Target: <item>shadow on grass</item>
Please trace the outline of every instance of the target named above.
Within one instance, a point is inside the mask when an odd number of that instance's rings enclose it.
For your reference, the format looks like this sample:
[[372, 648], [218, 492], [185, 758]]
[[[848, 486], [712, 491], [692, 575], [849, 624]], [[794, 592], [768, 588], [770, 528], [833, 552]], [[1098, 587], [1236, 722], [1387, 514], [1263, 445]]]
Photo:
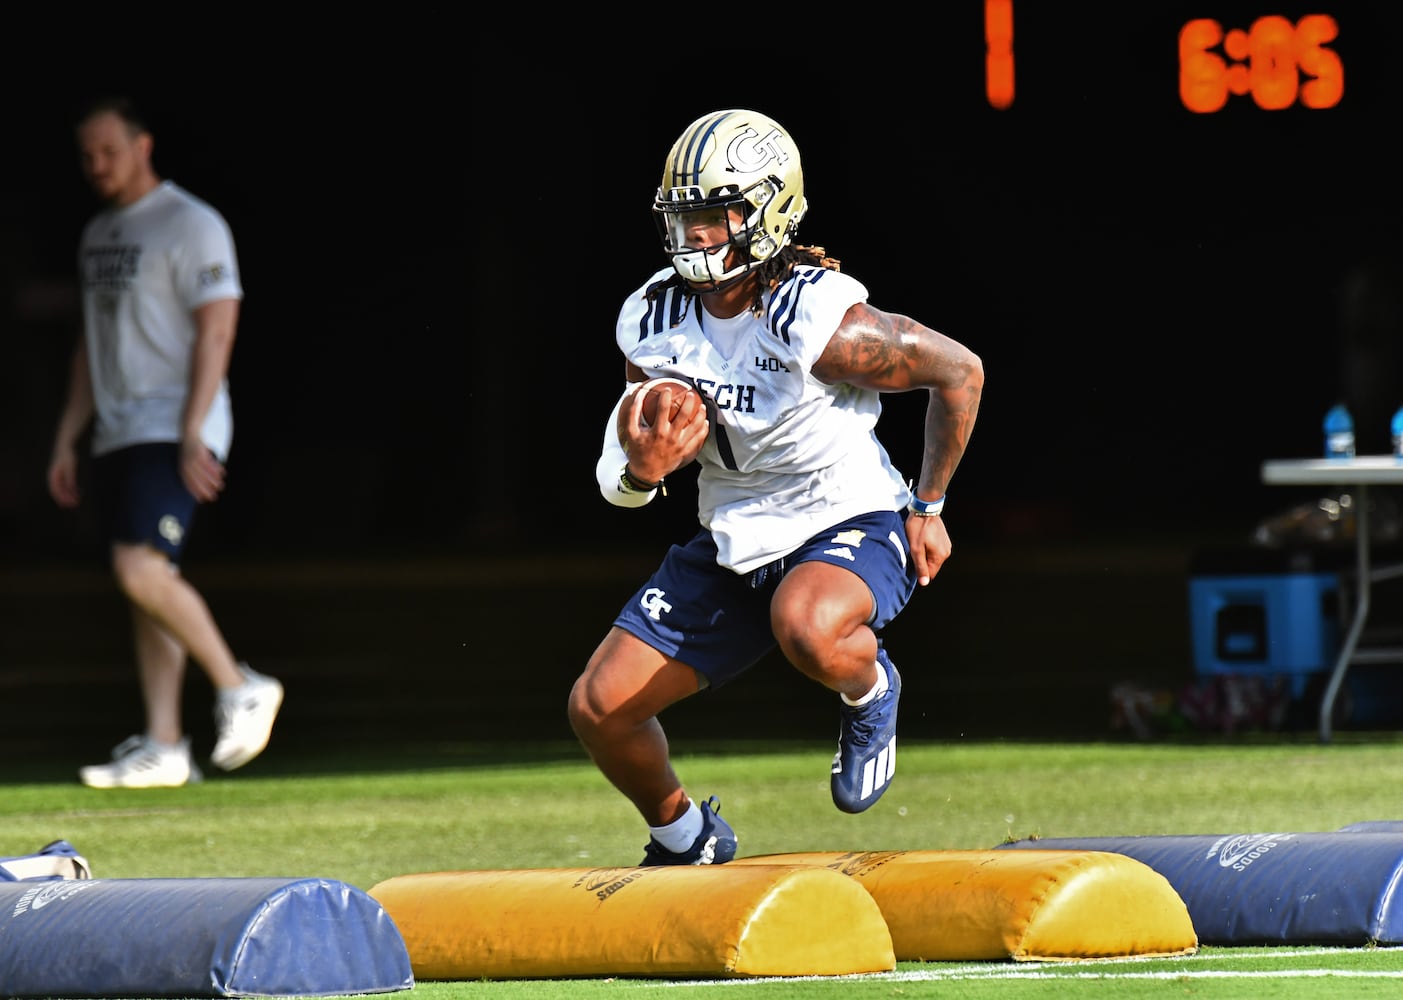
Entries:
[[[490, 769], [545, 764], [592, 766], [587, 755], [579, 745], [568, 741], [466, 742], [422, 742], [402, 741], [324, 752], [299, 743], [283, 751], [270, 747], [264, 754], [236, 772], [221, 772], [201, 763], [206, 782], [238, 780], [242, 776], [262, 778], [325, 776], [461, 769]], [[676, 740], [671, 747], [675, 757], [694, 755], [721, 757], [799, 752], [825, 754], [828, 745], [789, 740], [711, 741]], [[21, 760], [10, 757], [0, 760], [0, 785], [66, 783], [77, 784], [77, 764], [50, 756]]]

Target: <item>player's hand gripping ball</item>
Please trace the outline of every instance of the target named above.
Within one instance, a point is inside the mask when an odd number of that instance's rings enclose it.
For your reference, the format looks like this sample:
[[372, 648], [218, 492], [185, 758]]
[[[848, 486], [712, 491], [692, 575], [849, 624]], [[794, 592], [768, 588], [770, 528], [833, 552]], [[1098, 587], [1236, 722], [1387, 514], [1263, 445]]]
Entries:
[[654, 426], [658, 421], [658, 411], [663, 399], [670, 396], [670, 420], [677, 419], [689, 394], [697, 398], [697, 405], [702, 406], [702, 400], [697, 390], [688, 383], [680, 379], [668, 377], [662, 377], [646, 381], [638, 390], [645, 394], [642, 406], [641, 416], [644, 426]]
[[[674, 434], [682, 433], [682, 440], [673, 439], [672, 447], [683, 444], [672, 457], [675, 461], [663, 463], [675, 469], [695, 458], [709, 435], [709, 410], [705, 398], [688, 382], [674, 377], [659, 377], [637, 384], [630, 392], [619, 412], [617, 429], [619, 440], [626, 452], [630, 450], [631, 428], [635, 403], [638, 404], [638, 424], [646, 433], [661, 421], [659, 410], [666, 398]], [[688, 419], [683, 416], [684, 410], [691, 415]], [[685, 424], [675, 423], [685, 419]]]

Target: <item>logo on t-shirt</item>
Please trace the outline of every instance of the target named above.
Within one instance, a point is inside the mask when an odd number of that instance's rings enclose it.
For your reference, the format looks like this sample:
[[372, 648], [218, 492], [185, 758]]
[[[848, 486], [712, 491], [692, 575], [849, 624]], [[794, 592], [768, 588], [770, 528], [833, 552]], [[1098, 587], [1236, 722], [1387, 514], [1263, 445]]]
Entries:
[[138, 272], [142, 248], [137, 245], [110, 245], [106, 246], [94, 246], [87, 249], [83, 260], [82, 278], [84, 287], [88, 289], [101, 288], [124, 289], [130, 286]]
[[232, 269], [224, 263], [217, 263], [204, 268], [199, 272], [198, 279], [201, 286], [210, 287], [224, 283], [232, 279]]

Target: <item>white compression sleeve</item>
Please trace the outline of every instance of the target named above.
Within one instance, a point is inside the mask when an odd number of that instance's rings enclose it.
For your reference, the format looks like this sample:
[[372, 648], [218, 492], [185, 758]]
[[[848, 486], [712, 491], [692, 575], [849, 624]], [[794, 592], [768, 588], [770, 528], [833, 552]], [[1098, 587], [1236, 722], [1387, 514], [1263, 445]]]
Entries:
[[596, 477], [602, 495], [611, 504], [622, 507], [642, 507], [655, 497], [657, 490], [638, 492], [625, 489], [622, 482], [622, 475], [627, 463], [627, 456], [618, 439], [617, 421], [628, 387], [616, 403], [607, 422], [604, 435], [602, 453], [596, 465]]

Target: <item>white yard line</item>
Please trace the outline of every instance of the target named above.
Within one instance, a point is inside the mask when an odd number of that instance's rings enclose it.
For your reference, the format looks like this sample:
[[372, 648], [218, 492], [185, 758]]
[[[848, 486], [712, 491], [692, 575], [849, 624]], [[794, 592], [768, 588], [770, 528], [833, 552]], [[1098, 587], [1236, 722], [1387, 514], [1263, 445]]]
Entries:
[[[1178, 959], [1146, 958], [1107, 959], [1090, 962], [1042, 962], [1038, 963], [984, 962], [938, 965], [914, 970], [839, 976], [763, 977], [736, 979], [667, 981], [646, 984], [651, 986], [674, 988], [729, 986], [738, 987], [759, 983], [852, 980], [908, 982], [974, 980], [1027, 980], [1050, 979], [1090, 980], [1223, 979], [1323, 978], [1330, 977], [1361, 979], [1403, 979], [1403, 970], [1354, 970], [1334, 968], [1298, 968], [1274, 970], [1235, 970], [1193, 966], [1248, 960], [1303, 958], [1373, 954], [1403, 954], [1403, 947], [1369, 949], [1320, 947], [1301, 949], [1271, 949], [1269, 954], [1258, 951], [1190, 956]], [[1122, 966], [1151, 962], [1178, 962], [1175, 967], [1159, 971], [1126, 971]]]

